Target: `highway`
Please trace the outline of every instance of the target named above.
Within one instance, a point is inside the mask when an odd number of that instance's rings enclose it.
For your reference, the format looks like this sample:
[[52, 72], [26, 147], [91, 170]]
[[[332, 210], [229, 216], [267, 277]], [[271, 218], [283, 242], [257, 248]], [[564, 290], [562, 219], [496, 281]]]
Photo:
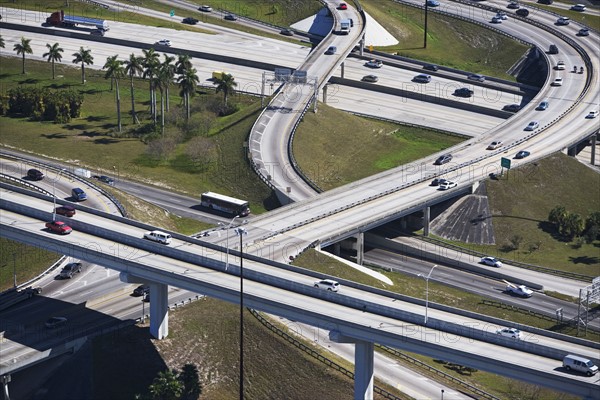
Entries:
[[[307, 229], [305, 229], [305, 231], [300, 233], [302, 233], [302, 239], [303, 240], [299, 241], [300, 245], [298, 246], [302, 246], [302, 243], [307, 240], [305, 239], [307, 238], [306, 233]], [[342, 220], [346, 218], [346, 215], [339, 215], [335, 217], [337, 219], [341, 222], [343, 221]], [[578, 82], [574, 81], [573, 82], [569, 82], [571, 83], [570, 87], [577, 87], [577, 83]], [[303, 217], [308, 218], [308, 213], [304, 215], [303, 216]], [[540, 147], [541, 147], [545, 144], [541, 142]], [[298, 238], [301, 236], [299, 235], [296, 237]], [[289, 236], [293, 235], [288, 233]], [[583, 111], [580, 113], [584, 113]]]
[[[473, 358], [473, 352], [490, 359], [483, 365], [469, 361], [464, 365], [477, 365], [476, 368], [489, 370], [495, 362], [490, 360], [498, 359], [514, 364], [515, 360], [510, 361], [506, 358], [517, 357], [523, 365], [538, 371], [536, 379], [546, 380], [539, 373], [553, 375], [552, 380], [570, 386], [573, 380], [578, 380], [577, 390], [587, 387], [590, 381], [571, 376], [566, 379], [560, 368], [550, 373], [547, 367], [560, 365], [559, 361], [530, 356], [525, 364], [519, 351], [506, 348], [500, 352], [494, 345], [470, 339], [462, 347], [461, 342], [442, 344], [437, 337], [431, 344], [427, 335], [423, 337], [418, 328], [381, 315], [371, 315], [370, 310], [373, 304], [383, 305], [402, 314], [424, 315], [423, 307], [362, 290], [345, 286], [341, 293], [331, 295], [312, 288], [314, 278], [270, 267], [248, 260], [244, 264], [250, 271], [265, 272], [266, 266], [271, 277], [279, 276], [296, 288], [294, 293], [271, 284], [266, 285], [250, 278], [244, 285], [249, 307], [279, 315], [282, 311], [272, 304], [283, 304], [303, 311], [290, 313], [296, 320], [331, 330], [338, 330], [352, 337], [370, 337], [373, 341], [399, 348], [406, 348], [407, 340], [416, 346], [411, 337], [416, 334], [420, 337], [419, 343], [427, 343], [435, 348], [442, 346], [447, 354], [456, 354], [458, 350], [462, 357]], [[167, 279], [174, 285], [188, 290], [199, 291], [211, 296], [235, 302], [237, 298], [226, 294], [230, 289], [232, 295], [239, 282], [236, 276], [160, 256], [162, 252], [178, 249], [186, 253], [198, 253], [195, 259], [203, 263], [209, 259], [223, 260], [223, 253], [208, 252], [197, 246], [191, 246], [182, 239], [176, 240], [167, 250], [162, 246], [150, 245], [156, 253], [149, 253], [141, 248], [137, 249], [128, 244], [127, 261], [124, 259], [109, 267], [129, 271], [143, 278], [161, 282]], [[4, 211], [0, 217], [2, 226], [16, 228], [49, 243], [58, 240], [66, 245], [80, 256], [96, 258], [116, 253], [115, 242], [121, 241], [120, 237], [140, 237], [142, 230], [114, 222], [108, 223], [102, 218], [79, 211], [77, 220], [79, 224], [89, 223], [98, 228], [104, 227], [112, 232], [110, 240], [85, 233], [82, 226], [71, 235], [59, 238], [39, 230], [43, 222], [7, 211], [4, 203]], [[526, 332], [522, 343], [543, 344], [552, 348], [592, 356], [596, 354], [596, 350]], [[469, 327], [470, 332], [483, 335], [487, 332], [495, 332], [496, 326], [460, 317], [437, 310], [430, 310], [430, 320], [444, 319], [447, 324], [451, 321]], [[12, 193], [3, 192], [2, 201], [10, 201], [15, 198], [36, 209], [44, 209], [44, 203], [32, 198], [25, 199]], [[344, 302], [346, 298], [372, 305], [363, 311], [332, 303], [333, 299]], [[87, 243], [93, 243], [93, 248], [103, 253], [77, 252], [76, 247]], [[514, 371], [496, 370], [499, 374], [512, 375]], [[144, 262], [143, 272], [134, 266], [140, 261]], [[331, 323], [324, 325], [317, 320], [327, 320]], [[489, 339], [493, 341], [499, 340], [494, 334]], [[217, 293], [206, 284], [218, 288]], [[308, 289], [307, 296], [299, 293]], [[426, 354], [432, 355], [436, 352], [425, 351]], [[230, 266], [234, 265], [235, 260], [230, 260]], [[403, 338], [393, 339], [399, 334]]]

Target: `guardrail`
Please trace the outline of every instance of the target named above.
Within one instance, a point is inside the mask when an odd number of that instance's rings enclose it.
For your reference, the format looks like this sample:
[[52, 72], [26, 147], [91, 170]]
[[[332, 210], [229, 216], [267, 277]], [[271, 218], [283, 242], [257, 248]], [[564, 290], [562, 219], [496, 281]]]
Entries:
[[442, 378], [450, 381], [463, 387], [482, 398], [493, 400], [501, 400], [501, 399], [486, 392], [467, 382], [461, 380], [447, 373], [425, 363], [419, 360], [390, 347], [377, 344], [374, 344], [379, 348], [397, 357], [401, 358], [414, 364], [419, 367], [427, 369], [442, 377]]
[[[354, 373], [321, 354], [317, 351], [311, 348], [273, 324], [261, 315], [255, 309], [246, 308], [262, 325], [303, 352], [318, 360], [329, 367], [334, 369], [350, 378], [350, 379], [354, 380]], [[402, 400], [402, 398], [394, 395], [384, 389], [374, 385], [373, 387], [373, 391], [384, 398], [392, 400]]]

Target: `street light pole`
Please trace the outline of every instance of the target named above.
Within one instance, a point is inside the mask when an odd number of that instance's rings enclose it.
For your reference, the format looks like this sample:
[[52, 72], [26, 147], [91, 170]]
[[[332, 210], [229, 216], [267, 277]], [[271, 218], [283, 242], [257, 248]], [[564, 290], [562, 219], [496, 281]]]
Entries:
[[[229, 231], [233, 224], [235, 220], [235, 219], [239, 217], [239, 215], [237, 215], [232, 218], [232, 219], [225, 229], [226, 229], [226, 265], [225, 270], [227, 271], [229, 264], [229, 247], [228, 243]], [[218, 223], [222, 225], [224, 224]]]
[[428, 283], [433, 271], [437, 266], [438, 265], [434, 265], [431, 269], [429, 273], [426, 277], [424, 275], [420, 274], [418, 274], [418, 276], [424, 278], [426, 281], [426, 306], [424, 323], [425, 325], [427, 324], [428, 316]]
[[243, 336], [244, 322], [243, 313], [244, 309], [243, 300], [243, 235], [247, 235], [247, 231], [243, 227], [238, 227], [234, 230], [240, 239], [240, 339], [239, 337], [240, 345], [240, 367], [239, 376], [240, 374], [239, 383], [239, 396], [240, 400], [244, 400], [244, 351], [243, 342], [244, 344]]
[[56, 201], [55, 190], [56, 182], [60, 177], [60, 176], [65, 170], [64, 168], [60, 170], [56, 178], [56, 179], [53, 180], [53, 211], [52, 220], [54, 223], [56, 216]]

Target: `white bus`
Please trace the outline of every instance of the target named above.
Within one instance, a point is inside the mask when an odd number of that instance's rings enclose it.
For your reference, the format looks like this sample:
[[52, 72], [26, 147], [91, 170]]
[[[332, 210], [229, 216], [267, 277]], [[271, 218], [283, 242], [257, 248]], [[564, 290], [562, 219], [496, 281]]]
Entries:
[[246, 216], [250, 213], [248, 201], [242, 200], [212, 192], [206, 192], [201, 194], [201, 206], [211, 209], [242, 217]]

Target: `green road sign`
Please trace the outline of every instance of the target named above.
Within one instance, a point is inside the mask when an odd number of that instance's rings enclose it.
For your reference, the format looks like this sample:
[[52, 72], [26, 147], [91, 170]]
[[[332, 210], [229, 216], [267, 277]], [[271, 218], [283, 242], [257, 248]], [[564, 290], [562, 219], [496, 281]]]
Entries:
[[511, 160], [507, 158], [502, 157], [501, 160], [501, 167], [505, 168], [510, 169], [511, 165]]
[[170, 11], [170, 15], [172, 18], [175, 14], [175, 11], [173, 10]]

